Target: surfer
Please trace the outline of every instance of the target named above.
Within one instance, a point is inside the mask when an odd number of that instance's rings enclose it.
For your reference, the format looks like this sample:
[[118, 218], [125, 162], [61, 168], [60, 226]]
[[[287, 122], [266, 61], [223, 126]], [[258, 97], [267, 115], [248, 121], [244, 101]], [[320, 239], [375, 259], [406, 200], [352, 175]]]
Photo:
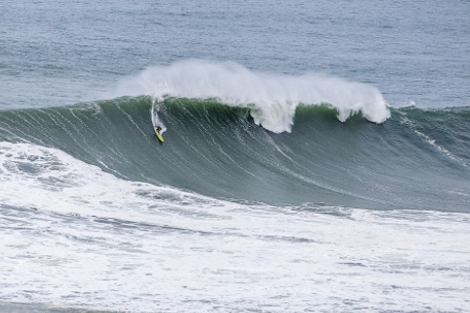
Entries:
[[161, 142], [163, 143], [164, 141], [163, 136], [162, 138], [161, 132], [162, 128], [160, 126], [156, 125], [154, 125], [154, 128], [156, 135], [160, 141]]

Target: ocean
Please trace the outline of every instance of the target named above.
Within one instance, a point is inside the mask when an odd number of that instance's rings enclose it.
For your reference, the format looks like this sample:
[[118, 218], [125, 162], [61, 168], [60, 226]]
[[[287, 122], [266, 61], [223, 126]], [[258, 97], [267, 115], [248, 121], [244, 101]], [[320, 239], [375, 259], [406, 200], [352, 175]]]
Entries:
[[[231, 1], [198, 2], [190, 1], [18, 1], [5, 0], [0, 3], [0, 312], [76, 313], [81, 312], [404, 312], [470, 312], [470, 25], [470, 3], [466, 1]], [[158, 142], [152, 125], [161, 125], [165, 143]]]

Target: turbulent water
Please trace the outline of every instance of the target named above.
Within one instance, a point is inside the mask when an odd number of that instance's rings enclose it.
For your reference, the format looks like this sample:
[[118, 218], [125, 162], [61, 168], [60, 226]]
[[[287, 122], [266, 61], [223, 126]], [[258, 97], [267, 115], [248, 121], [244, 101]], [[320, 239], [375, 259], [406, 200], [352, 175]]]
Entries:
[[[0, 268], [0, 311], [5, 312], [464, 312], [470, 311], [470, 145], [469, 45], [464, 38], [469, 32], [468, 3], [414, 2], [410, 4], [371, 3], [362, 1], [288, 4], [272, 3], [186, 3], [170, 4], [117, 2], [114, 6], [83, 1], [56, 3], [41, 1], [29, 4], [7, 1], [0, 5]], [[161, 125], [165, 143], [158, 142], [152, 125]]]

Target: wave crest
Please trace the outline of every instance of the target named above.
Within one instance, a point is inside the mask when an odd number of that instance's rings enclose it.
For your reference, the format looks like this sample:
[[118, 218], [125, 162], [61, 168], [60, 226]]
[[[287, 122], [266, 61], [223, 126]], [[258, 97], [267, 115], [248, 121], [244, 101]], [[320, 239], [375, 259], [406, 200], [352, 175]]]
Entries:
[[233, 62], [214, 62], [198, 60], [186, 60], [167, 66], [157, 66], [148, 68], [135, 77], [126, 78], [118, 85], [117, 96], [128, 95], [128, 96], [149, 95], [160, 101], [169, 96], [200, 99], [214, 98], [223, 103], [231, 106], [250, 107], [252, 115], [256, 123], [271, 131], [279, 133], [285, 131], [290, 132], [297, 105], [329, 105], [336, 109], [338, 113], [337, 118], [344, 123], [350, 116], [360, 112], [367, 119], [372, 122], [381, 123], [390, 117], [390, 112], [387, 104], [379, 90], [371, 85], [343, 80], [339, 78], [312, 73], [297, 76], [265, 73], [253, 71]]

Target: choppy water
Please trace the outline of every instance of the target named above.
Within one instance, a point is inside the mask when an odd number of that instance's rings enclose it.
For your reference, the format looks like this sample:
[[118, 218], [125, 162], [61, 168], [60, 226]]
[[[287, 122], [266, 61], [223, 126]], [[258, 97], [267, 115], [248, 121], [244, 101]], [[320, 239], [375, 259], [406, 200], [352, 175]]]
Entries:
[[[0, 8], [0, 312], [80, 312], [84, 311], [175, 312], [465, 312], [470, 310], [470, 227], [470, 83], [469, 4], [465, 1], [396, 3], [363, 1], [312, 3], [245, 2], [215, 3], [93, 2], [3, 1]], [[165, 144], [158, 143], [151, 124], [162, 125]]]

